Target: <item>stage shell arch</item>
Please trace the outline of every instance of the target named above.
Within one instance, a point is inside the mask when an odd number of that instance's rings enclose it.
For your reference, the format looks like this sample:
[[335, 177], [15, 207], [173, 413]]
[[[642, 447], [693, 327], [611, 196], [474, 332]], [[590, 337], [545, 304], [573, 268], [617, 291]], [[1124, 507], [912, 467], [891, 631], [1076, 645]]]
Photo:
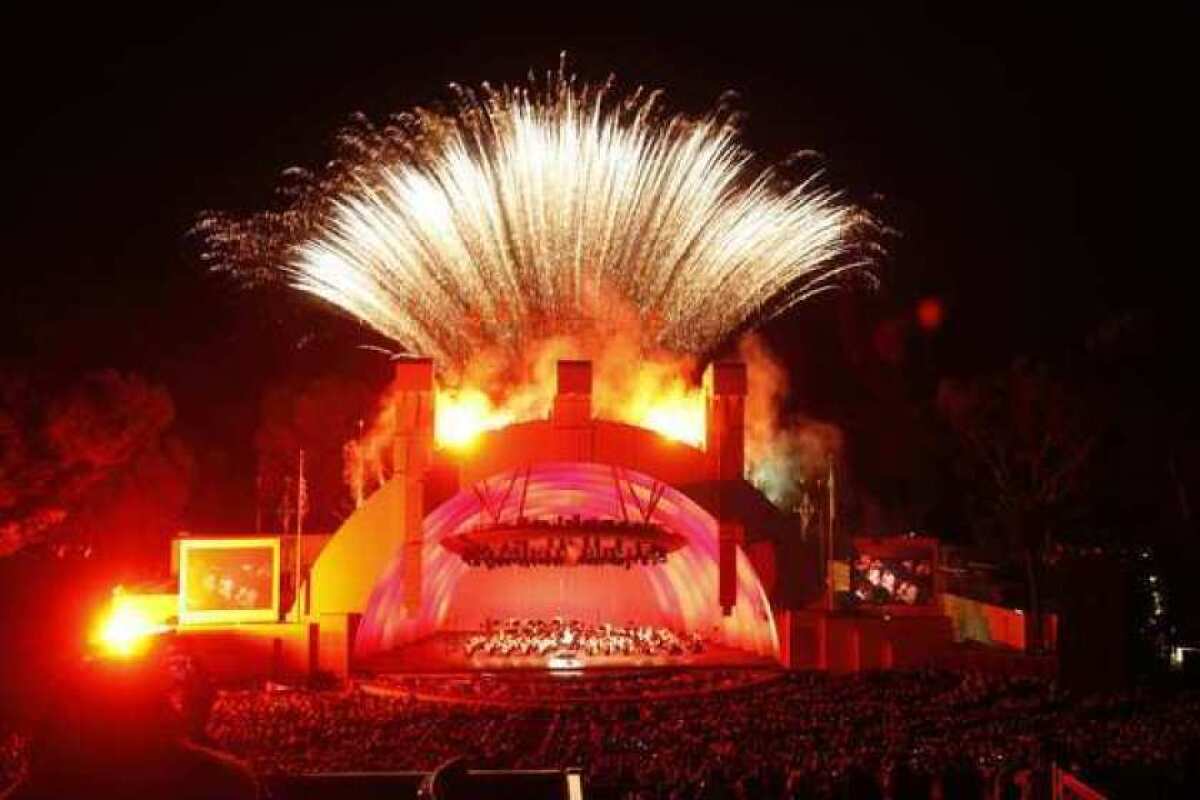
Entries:
[[[399, 547], [378, 577], [367, 603], [355, 642], [356, 655], [362, 657], [411, 644], [441, 630], [474, 630], [488, 618], [565, 616], [596, 622], [652, 624], [699, 632], [728, 646], [759, 657], [779, 658], [779, 641], [768, 597], [750, 561], [739, 548], [736, 558], [737, 601], [730, 616], [724, 616], [717, 601], [718, 567], [718, 528], [714, 516], [673, 486], [663, 485], [653, 520], [684, 536], [688, 543], [670, 556], [664, 565], [471, 568], [441, 544], [444, 539], [484, 523], [488, 514], [473, 483], [427, 514], [423, 526], [421, 601], [418, 614], [407, 614], [404, 601], [405, 547]], [[617, 484], [646, 503], [659, 482], [644, 473], [597, 462], [547, 461], [504, 471], [478, 483], [484, 494], [502, 495], [505, 485], [526, 480], [524, 514], [527, 518], [581, 517], [622, 520]]]

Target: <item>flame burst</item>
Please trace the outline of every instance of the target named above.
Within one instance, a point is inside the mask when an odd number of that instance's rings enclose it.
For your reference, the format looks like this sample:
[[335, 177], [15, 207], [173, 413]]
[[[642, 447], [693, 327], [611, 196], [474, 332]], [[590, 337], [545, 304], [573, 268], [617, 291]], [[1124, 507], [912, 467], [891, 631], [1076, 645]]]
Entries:
[[481, 433], [502, 428], [517, 421], [515, 413], [510, 410], [496, 405], [487, 394], [475, 388], [447, 389], [438, 387], [435, 402], [436, 411], [434, 436], [436, 443], [441, 446], [456, 448], [467, 446]]
[[460, 448], [467, 446], [481, 433], [526, 420], [545, 418], [551, 411], [556, 390], [555, 367], [560, 358], [587, 358], [593, 365], [593, 407], [597, 416], [651, 429], [672, 440], [703, 448], [705, 437], [705, 396], [701, 387], [687, 380], [695, 366], [695, 361], [665, 353], [647, 354], [641, 350], [636, 331], [614, 332], [602, 342], [572, 337], [558, 337], [535, 344], [515, 370], [503, 356], [480, 353], [457, 379], [458, 385], [439, 385], [436, 390], [435, 439], [439, 445]]

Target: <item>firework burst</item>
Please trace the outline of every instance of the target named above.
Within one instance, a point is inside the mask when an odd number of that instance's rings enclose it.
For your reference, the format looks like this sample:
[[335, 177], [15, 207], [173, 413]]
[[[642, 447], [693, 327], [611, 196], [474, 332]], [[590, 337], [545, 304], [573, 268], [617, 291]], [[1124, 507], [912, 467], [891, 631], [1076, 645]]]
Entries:
[[658, 92], [617, 93], [611, 86], [580, 84], [560, 70], [526, 86], [454, 90], [454, 103], [442, 110], [418, 109], [379, 126], [361, 116], [339, 134], [337, 157], [320, 172], [289, 170], [282, 188], [285, 208], [246, 217], [208, 213], [198, 225], [209, 263], [253, 280], [284, 280], [337, 306], [412, 353], [433, 356], [444, 370], [460, 370], [481, 347], [515, 354], [548, 337], [627, 326], [631, 315], [646, 348], [703, 356], [747, 324], [773, 315], [853, 274], [869, 275], [871, 219], [813, 173], [787, 184], [780, 169], [758, 167], [752, 154], [739, 143], [735, 116], [723, 108], [695, 118], [663, 112]]

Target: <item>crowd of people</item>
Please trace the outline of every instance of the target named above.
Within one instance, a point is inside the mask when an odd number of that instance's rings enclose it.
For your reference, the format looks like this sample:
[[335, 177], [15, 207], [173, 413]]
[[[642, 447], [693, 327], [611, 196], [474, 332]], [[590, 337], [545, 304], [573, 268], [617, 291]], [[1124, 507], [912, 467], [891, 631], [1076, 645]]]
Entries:
[[326, 770], [427, 769], [454, 755], [465, 755], [491, 766], [525, 768], [559, 766], [583, 766], [594, 796], [647, 798], [748, 797], [979, 797], [997, 787], [1003, 796], [1028, 797], [1025, 788], [1043, 779], [1052, 761], [1077, 771], [1120, 796], [1170, 796], [1196, 784], [1200, 741], [1200, 695], [1137, 693], [1089, 701], [1067, 698], [1047, 682], [925, 670], [844, 676], [811, 673], [788, 675], [740, 689], [656, 700], [508, 708], [485, 704], [429, 702], [402, 695], [376, 696], [360, 691], [333, 693], [243, 691], [220, 696], [209, 727], [212, 738], [268, 774]]
[[[1059, 764], [1115, 796], [1188, 796], [1200, 780], [1200, 694], [1144, 691], [1089, 699], [1066, 696], [1047, 681], [932, 670], [840, 675], [818, 673], [778, 674], [750, 682], [713, 683], [700, 692], [656, 692], [654, 675], [636, 676], [637, 685], [620, 688], [602, 678], [577, 681], [610, 702], [505, 705], [458, 698], [453, 702], [430, 700], [415, 692], [371, 692], [360, 686], [328, 691], [253, 689], [220, 692], [208, 720], [207, 733], [214, 744], [246, 761], [262, 777], [329, 771], [430, 770], [452, 757], [465, 756], [480, 767], [507, 768], [582, 767], [592, 797], [647, 798], [824, 798], [1031, 797], [1034, 784], [1045, 784], [1051, 763]], [[513, 685], [554, 698], [556, 682], [512, 680]], [[698, 678], [667, 670], [660, 680], [679, 688]], [[421, 689], [467, 676], [421, 677]]]
[[750, 797], [928, 797], [933, 796], [980, 797], [997, 788], [1006, 796], [1028, 797], [1020, 787], [1042, 782], [1052, 761], [1114, 786], [1113, 779], [1142, 770], [1169, 783], [1160, 797], [1185, 784], [1182, 772], [1189, 763], [1194, 771], [1200, 732], [1200, 697], [1157, 703], [1146, 697], [1125, 697], [1097, 705], [1071, 703], [1046, 683], [924, 671], [854, 676], [798, 675], [751, 691], [717, 696], [704, 700], [627, 708], [596, 707], [587, 716], [563, 715], [544, 755], [549, 763], [580, 763], [592, 774], [650, 797], [695, 797], [716, 786]]
[[556, 617], [551, 620], [529, 619], [512, 619], [502, 622], [488, 621], [481, 632], [468, 637], [463, 646], [466, 657], [479, 655], [504, 657], [519, 656], [548, 656], [562, 651], [583, 656], [680, 656], [704, 651], [704, 638], [698, 633], [679, 633], [666, 627], [632, 624], [617, 626], [609, 623], [593, 624]]
[[24, 777], [28, 760], [28, 740], [16, 730], [0, 725], [0, 793], [6, 787], [15, 784]]
[[[130, 659], [87, 659], [64, 667], [37, 702], [42, 707], [34, 718], [0, 735], [0, 796], [9, 800], [58, 800], [68, 798], [103, 798], [107, 800], [142, 800], [149, 798], [256, 800], [262, 797], [260, 780], [245, 762], [206, 746], [207, 722], [213, 699], [192, 676], [188, 679], [198, 691], [179, 691], [167, 653], [155, 651]], [[189, 707], [199, 700], [205, 706], [194, 714]]]
[[493, 673], [450, 675], [398, 673], [377, 676], [361, 684], [365, 691], [377, 691], [438, 702], [497, 705], [502, 707], [521, 706], [551, 707], [584, 703], [653, 702], [663, 699], [683, 699], [746, 688], [778, 679], [777, 668], [726, 668], [704, 669], [655, 667], [650, 669], [593, 671], [586, 680], [563, 680], [559, 675], [545, 671], [527, 671], [501, 676]]
[[1174, 787], [1195, 786], [1200, 730], [1200, 696], [1134, 694], [1091, 701], [1069, 699], [1044, 681], [922, 671], [858, 675], [799, 674], [737, 690], [676, 698], [536, 708], [499, 709], [470, 703], [446, 705], [401, 697], [381, 698], [354, 692], [336, 697], [302, 693], [276, 699], [260, 693], [233, 694], [218, 701], [211, 730], [217, 740], [267, 770], [294, 769], [305, 764], [344, 769], [426, 768], [455, 753], [503, 766], [582, 766], [597, 794], [651, 798], [694, 798], [698, 796], [831, 796], [853, 783], [853, 795], [925, 798], [939, 789], [946, 796], [979, 796], [996, 782], [1017, 796], [1055, 761], [1111, 787], [1149, 775], [1157, 776], [1159, 797]]

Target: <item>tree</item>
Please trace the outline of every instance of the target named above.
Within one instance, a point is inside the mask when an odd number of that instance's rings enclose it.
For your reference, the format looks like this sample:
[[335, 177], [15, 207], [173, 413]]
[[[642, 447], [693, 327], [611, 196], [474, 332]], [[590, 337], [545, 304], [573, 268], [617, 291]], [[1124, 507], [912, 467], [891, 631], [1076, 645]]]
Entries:
[[939, 387], [937, 404], [958, 440], [963, 472], [971, 489], [977, 532], [1004, 546], [1007, 555], [1022, 565], [1027, 583], [1029, 639], [1036, 648], [1041, 643], [1042, 573], [1054, 544], [1087, 507], [1083, 491], [1097, 437], [1086, 403], [1064, 382], [1051, 375], [1047, 369], [1020, 360], [1004, 371], [966, 381], [944, 380]]
[[376, 412], [376, 397], [369, 387], [359, 381], [327, 375], [300, 386], [279, 386], [268, 391], [263, 397], [260, 422], [254, 440], [258, 466], [258, 503], [263, 523], [273, 519], [283, 528], [292, 521], [282, 518], [294, 508], [299, 451], [304, 449], [306, 481], [312, 513], [308, 520], [318, 529], [336, 527], [353, 508], [352, 495], [347, 489], [344, 477], [344, 452], [347, 442], [361, 433], [360, 425], [363, 420], [370, 422]]
[[175, 416], [168, 391], [135, 374], [106, 370], [89, 373], [64, 386], [46, 387], [10, 371], [0, 381], [0, 558], [35, 544], [72, 542], [89, 549], [95, 546], [142, 555], [149, 549], [145, 545], [171, 531], [187, 498], [191, 472], [191, 455], [181, 443], [165, 434]]

